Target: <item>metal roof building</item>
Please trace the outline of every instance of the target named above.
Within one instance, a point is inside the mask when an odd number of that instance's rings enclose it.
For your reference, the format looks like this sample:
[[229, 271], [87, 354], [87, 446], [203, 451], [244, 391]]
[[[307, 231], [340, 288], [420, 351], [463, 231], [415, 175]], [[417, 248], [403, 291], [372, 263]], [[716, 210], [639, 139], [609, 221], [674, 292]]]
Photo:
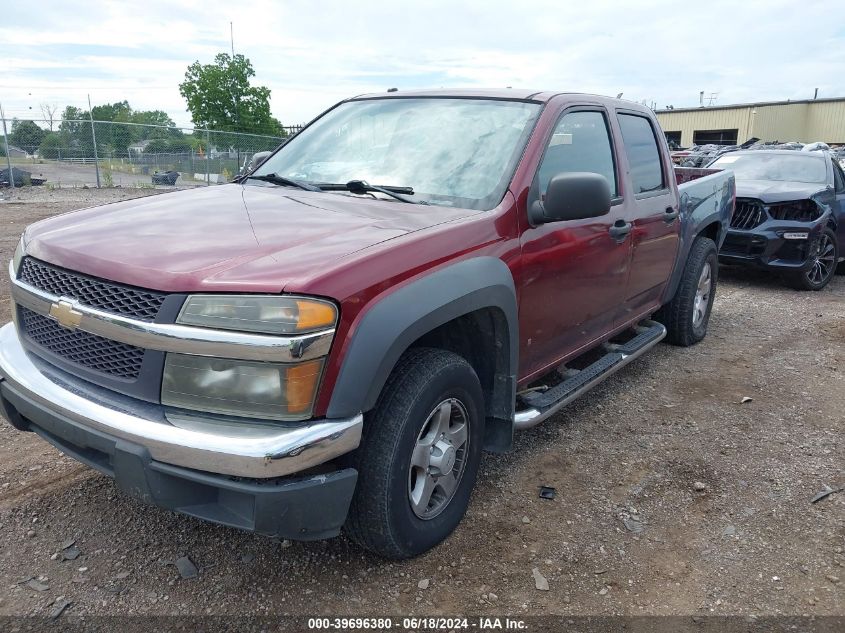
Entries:
[[845, 144], [845, 97], [791, 101], [765, 102], [733, 105], [657, 110], [656, 115], [668, 139], [683, 147], [712, 143], [729, 145], [743, 142], [752, 137], [757, 137], [764, 141], [792, 141], [805, 142], [823, 141], [829, 144]]

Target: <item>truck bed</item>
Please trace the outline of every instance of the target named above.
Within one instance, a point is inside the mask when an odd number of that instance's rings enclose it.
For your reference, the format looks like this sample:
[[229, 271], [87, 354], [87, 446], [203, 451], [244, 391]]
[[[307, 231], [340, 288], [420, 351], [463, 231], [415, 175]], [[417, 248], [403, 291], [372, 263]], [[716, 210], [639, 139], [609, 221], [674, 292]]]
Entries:
[[676, 183], [680, 186], [684, 184], [722, 171], [722, 170], [717, 169], [686, 167], [675, 167], [674, 172], [675, 170]]
[[[685, 168], [675, 167], [675, 172], [680, 202], [680, 216], [682, 221], [681, 240], [677, 263], [666, 295], [667, 300], [673, 296], [679, 282], [682, 270], [696, 236], [703, 234], [712, 238], [720, 250], [733, 213], [735, 198], [735, 178], [732, 171], [701, 168]], [[706, 230], [711, 226], [717, 229], [713, 231]]]

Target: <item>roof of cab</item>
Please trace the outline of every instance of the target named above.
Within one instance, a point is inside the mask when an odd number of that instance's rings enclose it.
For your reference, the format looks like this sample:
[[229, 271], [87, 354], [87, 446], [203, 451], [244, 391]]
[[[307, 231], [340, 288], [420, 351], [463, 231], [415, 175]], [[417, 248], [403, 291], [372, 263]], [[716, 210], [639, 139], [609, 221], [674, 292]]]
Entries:
[[382, 92], [359, 95], [349, 100], [385, 98], [434, 97], [506, 99], [545, 102], [559, 93], [555, 92], [524, 89], [511, 89], [435, 89]]
[[651, 112], [648, 108], [636, 102], [600, 95], [562, 91], [543, 91], [528, 89], [521, 89], [501, 88], [499, 89], [448, 89], [398, 90], [387, 92], [363, 94], [349, 99], [348, 101], [390, 98], [412, 98], [417, 97], [440, 98], [472, 98], [527, 101], [545, 103], [556, 97], [563, 96], [576, 100], [581, 99], [595, 103], [612, 104], [636, 111]]

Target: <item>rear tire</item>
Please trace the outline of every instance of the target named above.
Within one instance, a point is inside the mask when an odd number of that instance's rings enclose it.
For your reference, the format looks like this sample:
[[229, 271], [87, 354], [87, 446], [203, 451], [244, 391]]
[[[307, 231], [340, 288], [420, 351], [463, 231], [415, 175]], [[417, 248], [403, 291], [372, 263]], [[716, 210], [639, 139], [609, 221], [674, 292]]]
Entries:
[[659, 321], [667, 328], [666, 342], [680, 346], [690, 346], [702, 341], [706, 334], [716, 289], [718, 274], [718, 252], [714, 241], [706, 237], [698, 237], [692, 245], [675, 297], [659, 311], [655, 317]]
[[431, 549], [449, 536], [464, 516], [475, 483], [481, 455], [484, 419], [484, 401], [480, 382], [474, 370], [464, 358], [448, 351], [428, 348], [415, 348], [405, 353], [392, 372], [374, 409], [366, 414], [362, 442], [353, 459], [358, 472], [358, 480], [345, 530], [349, 537], [361, 546], [384, 557], [395, 559], [410, 558]]
[[[817, 252], [811, 257], [812, 263], [807, 270], [788, 275], [784, 278], [790, 286], [799, 290], [817, 291], [823, 289], [831, 280], [838, 269], [837, 264], [839, 254], [836, 236], [832, 229], [826, 228], [819, 236], [819, 240], [814, 246]], [[844, 265], [839, 263], [839, 267]]]

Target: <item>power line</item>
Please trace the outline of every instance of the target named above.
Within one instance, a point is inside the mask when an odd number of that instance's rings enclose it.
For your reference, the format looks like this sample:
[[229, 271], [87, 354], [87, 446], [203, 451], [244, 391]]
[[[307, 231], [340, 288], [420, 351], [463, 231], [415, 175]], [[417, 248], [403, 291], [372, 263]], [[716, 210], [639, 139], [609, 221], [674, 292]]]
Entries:
[[170, 85], [140, 84], [136, 83], [132, 84], [121, 84], [97, 85], [82, 87], [77, 87], [67, 84], [56, 83], [47, 85], [17, 84], [0, 84], [0, 88], [15, 88], [23, 90], [28, 90], [33, 89], [40, 90], [44, 89], [55, 90], [58, 86], [63, 90], [69, 90], [85, 92], [90, 89], [100, 89], [104, 90], [111, 89], [125, 89], [129, 88], [134, 89], [158, 89], [177, 90], [174, 86]]

